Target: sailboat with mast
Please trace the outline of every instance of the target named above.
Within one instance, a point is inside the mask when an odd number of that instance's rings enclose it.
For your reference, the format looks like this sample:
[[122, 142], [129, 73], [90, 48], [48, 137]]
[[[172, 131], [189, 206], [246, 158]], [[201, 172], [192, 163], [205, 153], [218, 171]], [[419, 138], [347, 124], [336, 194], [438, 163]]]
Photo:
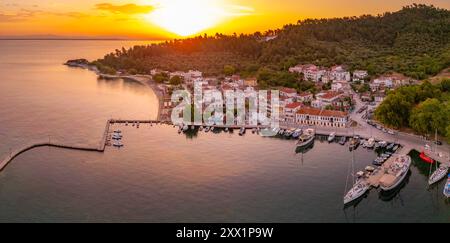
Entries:
[[[360, 174], [357, 176], [355, 175], [354, 166], [354, 150], [352, 153], [352, 160], [351, 164], [352, 170], [351, 176], [352, 176], [353, 187], [348, 191], [344, 197], [344, 205], [347, 205], [355, 201], [365, 195], [368, 190], [370, 189], [370, 185], [368, 181], [364, 178], [364, 174]], [[348, 177], [347, 180], [348, 182]]]
[[[448, 166], [444, 165], [445, 164], [440, 164], [440, 166], [431, 174], [431, 169], [433, 164], [435, 164], [437, 168], [438, 163], [433, 160], [431, 160], [432, 162], [430, 166], [430, 174], [429, 181], [428, 181], [430, 186], [440, 181], [445, 178], [448, 173], [449, 169]], [[435, 139], [437, 142], [437, 131], [436, 129]]]

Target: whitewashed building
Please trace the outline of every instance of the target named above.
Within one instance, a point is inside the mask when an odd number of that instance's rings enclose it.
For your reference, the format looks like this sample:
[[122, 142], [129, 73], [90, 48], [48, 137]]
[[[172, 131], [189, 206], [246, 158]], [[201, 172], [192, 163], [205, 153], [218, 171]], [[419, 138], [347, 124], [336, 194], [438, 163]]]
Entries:
[[349, 126], [350, 122], [349, 114], [347, 112], [328, 110], [314, 108], [308, 107], [302, 107], [297, 111], [295, 121], [297, 124], [313, 126], [333, 127], [337, 127], [344, 128]]

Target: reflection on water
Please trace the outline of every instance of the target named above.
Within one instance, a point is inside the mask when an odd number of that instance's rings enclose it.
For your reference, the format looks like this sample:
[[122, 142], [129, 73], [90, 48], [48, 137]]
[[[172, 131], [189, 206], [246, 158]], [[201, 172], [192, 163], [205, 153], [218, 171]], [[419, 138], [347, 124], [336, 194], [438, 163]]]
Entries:
[[[342, 202], [351, 154], [348, 147], [318, 139], [306, 150], [296, 153], [296, 141], [292, 139], [263, 137], [249, 132], [243, 136], [218, 130], [208, 133], [196, 130], [181, 135], [174, 126], [141, 124], [140, 128], [116, 124], [112, 129], [122, 129], [124, 147], [120, 149], [108, 147], [105, 154], [63, 150], [54, 148], [40, 148], [21, 154], [0, 176], [0, 222], [215, 222], [450, 222], [450, 209], [448, 203], [442, 196], [443, 183], [439, 183], [434, 190], [427, 187], [427, 174], [415, 157], [409, 180], [395, 193], [385, 198], [375, 188], [354, 205], [343, 209]], [[107, 118], [155, 119], [158, 100], [151, 90], [137, 83], [120, 80], [100, 80], [91, 72], [61, 66], [65, 60], [80, 57], [92, 58], [118, 47], [116, 42], [27, 42], [13, 43], [0, 41], [0, 68], [4, 77], [0, 82], [0, 138], [3, 142], [0, 148], [0, 154], [24, 142], [50, 135], [63, 141], [93, 144], [99, 142]], [[354, 153], [356, 170], [362, 170], [376, 158], [376, 152], [359, 148]]]

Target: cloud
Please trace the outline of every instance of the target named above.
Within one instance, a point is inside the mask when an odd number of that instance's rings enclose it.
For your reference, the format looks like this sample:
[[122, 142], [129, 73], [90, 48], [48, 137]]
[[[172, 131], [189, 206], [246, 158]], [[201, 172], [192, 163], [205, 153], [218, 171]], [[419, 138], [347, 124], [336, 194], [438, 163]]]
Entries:
[[100, 10], [107, 11], [117, 14], [119, 13], [126, 14], [143, 14], [152, 12], [155, 8], [153, 6], [149, 5], [141, 5], [131, 4], [119, 5], [115, 5], [108, 3], [101, 3], [95, 5], [96, 9]]

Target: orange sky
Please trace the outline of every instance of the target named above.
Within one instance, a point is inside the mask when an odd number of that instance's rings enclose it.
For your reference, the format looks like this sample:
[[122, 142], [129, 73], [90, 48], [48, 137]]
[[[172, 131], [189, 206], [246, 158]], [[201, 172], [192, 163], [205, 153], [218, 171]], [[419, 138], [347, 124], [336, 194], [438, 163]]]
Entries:
[[204, 32], [212, 34], [218, 32], [227, 33], [240, 32], [251, 33], [258, 31], [264, 31], [271, 28], [278, 28], [288, 23], [295, 23], [298, 19], [311, 18], [352, 16], [364, 14], [374, 14], [398, 10], [403, 6], [414, 3], [432, 4], [442, 8], [450, 9], [450, 0], [409, 1], [405, 0], [316, 0], [312, 1], [300, 0], [134, 0], [24, 0], [19, 2], [14, 0], [1, 0], [0, 5], [0, 36], [44, 36], [51, 35], [67, 37], [96, 37], [144, 38], [149, 39], [187, 36]]

